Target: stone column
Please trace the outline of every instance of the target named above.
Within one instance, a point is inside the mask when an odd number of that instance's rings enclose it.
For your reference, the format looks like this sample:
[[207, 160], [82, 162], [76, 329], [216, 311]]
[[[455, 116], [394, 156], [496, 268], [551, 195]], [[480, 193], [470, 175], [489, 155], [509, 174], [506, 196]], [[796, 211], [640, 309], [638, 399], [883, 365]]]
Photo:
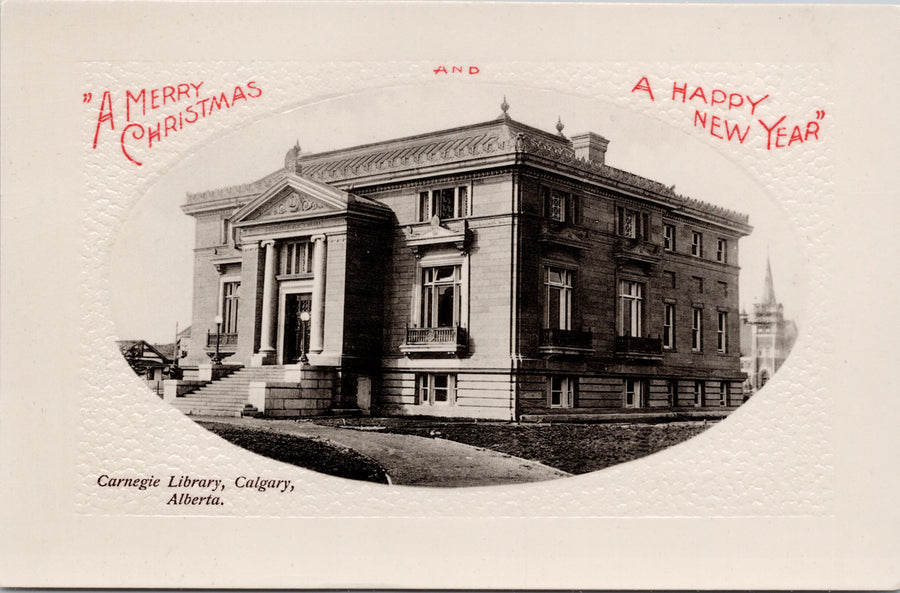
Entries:
[[310, 353], [320, 353], [324, 350], [325, 292], [325, 272], [326, 250], [326, 239], [325, 235], [312, 236], [313, 248], [312, 260], [313, 276], [313, 285], [311, 303]]
[[260, 347], [258, 359], [258, 364], [270, 364], [274, 362], [275, 350], [275, 337], [276, 333], [274, 325], [275, 321], [275, 242], [271, 240], [261, 242], [261, 247], [265, 248], [265, 256], [262, 300], [262, 314], [260, 340]]

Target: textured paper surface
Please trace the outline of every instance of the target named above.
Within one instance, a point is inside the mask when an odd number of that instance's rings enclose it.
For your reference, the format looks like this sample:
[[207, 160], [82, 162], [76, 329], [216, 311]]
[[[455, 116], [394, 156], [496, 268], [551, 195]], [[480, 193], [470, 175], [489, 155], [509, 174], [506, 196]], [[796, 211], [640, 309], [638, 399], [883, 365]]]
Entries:
[[[891, 373], [896, 326], [892, 188], [896, 125], [887, 101], [896, 76], [886, 56], [896, 55], [895, 12], [887, 9], [795, 8], [638, 8], [586, 6], [336, 5], [131, 7], [60, 4], [52, 7], [13, 5], [3, 7], [3, 351], [2, 396], [3, 545], [2, 584], [41, 586], [445, 587], [896, 588], [898, 515], [895, 506], [898, 407]], [[115, 344], [130, 276], [160, 271], [129, 269], [129, 227], [147, 221], [170, 188], [166, 181], [196, 163], [198, 179], [210, 175], [241, 146], [290, 121], [302, 143], [328, 140], [304, 136], [303, 124], [345, 113], [333, 135], [368, 127], [382, 139], [438, 128], [455, 101], [484, 102], [479, 122], [497, 116], [502, 95], [509, 96], [513, 115], [556, 104], [563, 120], [596, 117], [566, 131], [625, 129], [660, 153], [685, 149], [700, 167], [746, 189], [747, 206], [771, 223], [767, 231], [789, 265], [794, 315], [802, 319], [799, 340], [787, 362], [766, 388], [724, 422], [696, 438], [646, 459], [575, 478], [522, 486], [447, 490], [382, 487], [332, 478], [251, 455], [209, 434], [150, 393], [120, 358]], [[129, 162], [111, 133], [92, 147], [103, 90], [110, 90], [118, 113], [124, 91], [195, 80], [222, 91], [254, 79], [264, 95], [209, 117], [141, 150], [142, 166]], [[758, 116], [806, 123], [824, 110], [819, 139], [774, 151], [754, 136], [744, 145], [697, 132], [691, 106], [669, 100], [673, 81], [771, 96]], [[291, 496], [232, 491], [222, 508], [165, 506], [162, 493], [97, 488], [97, 475], [128, 471], [149, 475], [267, 476], [293, 479], [298, 490]], [[226, 182], [191, 186], [190, 192], [253, 180], [276, 168], [289, 144], [276, 146], [267, 171], [236, 171]], [[396, 124], [367, 124], [372, 115], [396, 114], [398, 102], [417, 106]], [[477, 64], [478, 75], [439, 76], [435, 67]], [[655, 101], [632, 89], [643, 75], [652, 83]], [[851, 33], [863, 31], [866, 47], [850, 43]], [[746, 110], [733, 119], [754, 123]], [[612, 156], [621, 136], [610, 134]]]

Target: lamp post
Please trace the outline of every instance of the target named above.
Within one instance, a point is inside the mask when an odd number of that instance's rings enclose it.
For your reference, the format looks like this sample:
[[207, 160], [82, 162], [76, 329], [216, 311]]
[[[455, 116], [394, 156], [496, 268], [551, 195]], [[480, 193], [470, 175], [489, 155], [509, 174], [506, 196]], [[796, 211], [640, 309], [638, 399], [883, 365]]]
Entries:
[[306, 328], [311, 316], [308, 311], [304, 311], [300, 313], [300, 319], [303, 324], [302, 330], [304, 338], [303, 341], [303, 346], [300, 359], [300, 363], [303, 365], [309, 364], [309, 360], [307, 355], [308, 345], [306, 337]]
[[216, 339], [215, 354], [213, 358], [213, 362], [216, 366], [221, 364], [220, 346], [221, 326], [223, 321], [222, 315], [218, 315], [215, 317], [216, 331]]

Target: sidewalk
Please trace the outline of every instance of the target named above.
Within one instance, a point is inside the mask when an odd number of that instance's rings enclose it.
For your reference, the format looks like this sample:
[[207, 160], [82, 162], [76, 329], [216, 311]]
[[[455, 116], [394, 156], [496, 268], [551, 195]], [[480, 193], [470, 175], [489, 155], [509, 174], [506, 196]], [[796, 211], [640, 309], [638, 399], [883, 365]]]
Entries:
[[295, 436], [320, 439], [336, 445], [352, 449], [374, 460], [386, 470], [394, 485], [456, 487], [523, 483], [550, 480], [571, 475], [536, 462], [443, 439], [323, 426], [308, 421], [192, 416], [192, 420], [213, 422], [266, 430]]

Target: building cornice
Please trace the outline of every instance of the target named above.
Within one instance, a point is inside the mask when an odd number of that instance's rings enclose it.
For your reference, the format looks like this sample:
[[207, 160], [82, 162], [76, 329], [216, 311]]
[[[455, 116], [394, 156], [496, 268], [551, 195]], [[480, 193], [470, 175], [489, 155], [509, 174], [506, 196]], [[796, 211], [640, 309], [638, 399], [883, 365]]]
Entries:
[[688, 223], [695, 223], [698, 221], [714, 226], [719, 227], [741, 236], [749, 235], [754, 228], [745, 222], [749, 219], [746, 215], [741, 215], [743, 222], [734, 220], [721, 212], [722, 210], [726, 213], [733, 211], [706, 203], [693, 200], [692, 201], [703, 205], [709, 207], [709, 210], [688, 206], [676, 209], [666, 213], [666, 217], [672, 219], [679, 219]]
[[212, 209], [215, 203], [221, 208], [228, 204], [228, 199], [248, 197], [264, 192], [287, 174], [296, 174], [317, 182], [331, 185], [349, 191], [364, 187], [389, 186], [415, 181], [421, 184], [424, 178], [467, 173], [513, 165], [526, 164], [619, 194], [654, 203], [687, 216], [726, 227], [737, 233], [748, 234], [751, 229], [746, 215], [675, 193], [674, 187], [609, 166], [598, 160], [588, 160], [577, 155], [568, 139], [502, 117], [494, 121], [322, 153], [304, 155], [296, 148], [289, 152], [284, 168], [252, 183], [191, 194], [182, 210], [190, 214]]

